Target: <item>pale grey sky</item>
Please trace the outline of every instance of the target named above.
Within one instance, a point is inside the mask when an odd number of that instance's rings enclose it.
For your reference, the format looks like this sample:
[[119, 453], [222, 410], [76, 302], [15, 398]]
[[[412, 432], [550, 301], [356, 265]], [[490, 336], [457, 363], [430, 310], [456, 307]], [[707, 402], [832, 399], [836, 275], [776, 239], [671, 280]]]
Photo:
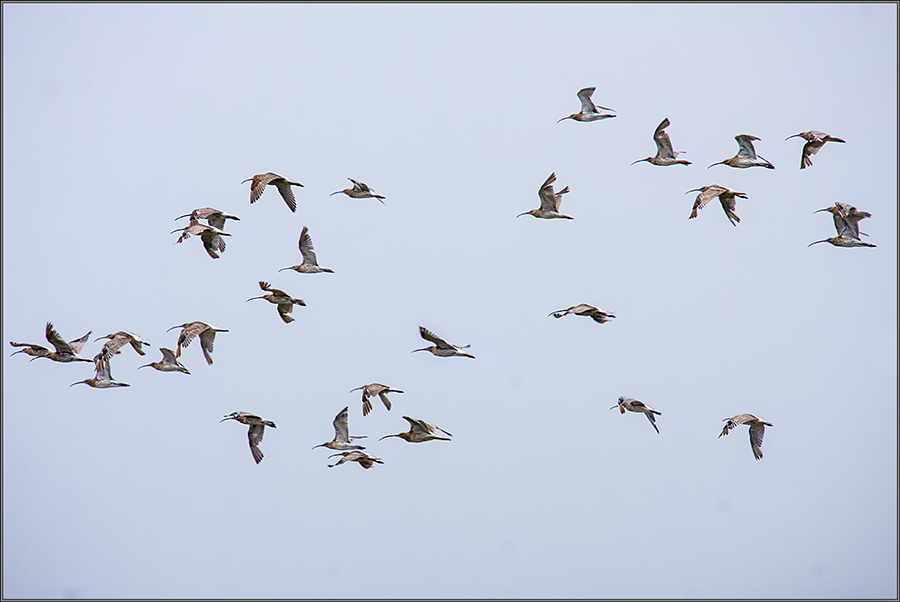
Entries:
[[[3, 4], [3, 9], [3, 340], [43, 344], [47, 320], [68, 340], [93, 332], [82, 354], [92, 358], [106, 333], [129, 330], [152, 341], [145, 358], [126, 348], [112, 360], [112, 374], [129, 388], [100, 390], [70, 384], [94, 375], [91, 365], [3, 355], [3, 597], [8, 598], [449, 598], [897, 598], [897, 4], [315, 4]], [[238, 216], [221, 259], [208, 258], [196, 237], [176, 246], [175, 217], [208, 205]], [[195, 340], [181, 356], [191, 375], [136, 369], [177, 344], [173, 326], [197, 319], [223, 327], [208, 367]], [[333, 417], [348, 405], [350, 429], [384, 465], [327, 467]], [[860, 225], [876, 248], [849, 249], [807, 244], [836, 234], [827, 207], [838, 200], [873, 214]], [[269, 170], [302, 182], [294, 214], [271, 188], [252, 206], [244, 179]], [[745, 192], [734, 228], [715, 200], [689, 221], [694, 188], [715, 183]], [[570, 221], [514, 216], [538, 206], [537, 189], [555, 171]], [[745, 426], [719, 439], [723, 419], [748, 411], [770, 422], [760, 462], [753, 459]], [[653, 131], [661, 119], [689, 166], [629, 165], [654, 153]], [[706, 167], [737, 153], [736, 134], [757, 135], [756, 150], [777, 169]], [[453, 432], [453, 440], [413, 444], [379, 437], [407, 429], [406, 414]], [[247, 448], [246, 426], [218, 420], [237, 409], [269, 419], [258, 466]], [[306, 301], [288, 325], [257, 295], [259, 279]], [[618, 117], [592, 123], [557, 120], [578, 110], [577, 90], [595, 85], [594, 102], [615, 109]], [[476, 360], [420, 354], [419, 324], [470, 350]], [[300, 262], [296, 239], [307, 225], [326, 275], [277, 270]], [[357, 386], [382, 382], [405, 391], [363, 418]], [[828, 144], [800, 171], [801, 140], [786, 136], [817, 129], [847, 140]], [[661, 410], [658, 435], [642, 415], [609, 410], [623, 394]], [[348, 177], [364, 181], [386, 197], [385, 204], [328, 194], [349, 186]], [[583, 302], [617, 315], [607, 324], [549, 312]]]

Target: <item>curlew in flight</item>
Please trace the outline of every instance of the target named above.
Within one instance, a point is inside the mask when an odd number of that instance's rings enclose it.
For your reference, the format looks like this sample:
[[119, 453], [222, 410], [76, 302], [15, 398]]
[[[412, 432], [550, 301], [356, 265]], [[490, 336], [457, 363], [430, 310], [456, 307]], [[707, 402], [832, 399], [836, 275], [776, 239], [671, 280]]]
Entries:
[[600, 324], [604, 323], [610, 319], [616, 317], [613, 313], [588, 304], [581, 304], [562, 310], [557, 310], [547, 315], [557, 318], [560, 318], [571, 313], [577, 315], [590, 317]]
[[201, 348], [205, 359], [210, 366], [213, 362], [211, 355], [214, 345], [215, 336], [217, 332], [228, 332], [228, 329], [222, 329], [200, 321], [194, 321], [171, 327], [166, 331], [168, 332], [176, 328], [183, 328], [178, 338], [175, 356], [176, 358], [180, 357], [182, 348], [187, 347], [194, 338], [199, 334]]
[[658, 166], [666, 166], [678, 164], [687, 165], [691, 165], [690, 161], [677, 159], [679, 152], [673, 150], [669, 135], [664, 131], [670, 124], [669, 118], [664, 118], [655, 131], [653, 137], [657, 147], [657, 155], [633, 162], [632, 165], [645, 161]]
[[459, 346], [450, 344], [420, 325], [419, 327], [420, 337], [435, 344], [425, 348], [416, 349], [411, 352], [422, 351], [428, 351], [437, 356], [442, 357], [459, 356], [473, 358], [476, 356], [460, 351], [469, 347], [471, 345]]
[[349, 436], [348, 419], [349, 414], [347, 406], [336, 415], [333, 423], [335, 434], [333, 440], [313, 447], [312, 449], [319, 447], [324, 447], [335, 450], [343, 450], [366, 449], [361, 445], [351, 443], [356, 439], [367, 438], [364, 436]]
[[556, 180], [556, 176], [554, 171], [547, 179], [541, 187], [538, 192], [541, 203], [540, 207], [520, 214], [515, 217], [530, 214], [538, 218], [550, 219], [554, 218], [573, 219], [572, 217], [560, 213], [559, 208], [562, 199], [562, 195], [569, 192], [569, 187], [567, 186], [558, 192], [554, 193], [554, 189], [552, 185]]
[[45, 330], [46, 339], [56, 348], [54, 352], [40, 345], [14, 342], [10, 341], [12, 347], [23, 347], [10, 356], [21, 352], [33, 357], [31, 361], [40, 357], [47, 357], [52, 360], [61, 362], [84, 361], [95, 361], [89, 358], [82, 357], [78, 355], [90, 336], [92, 330], [79, 338], [68, 342], [64, 341], [48, 321]]
[[749, 424], [749, 435], [751, 447], [756, 460], [762, 459], [763, 455], [761, 448], [765, 430], [765, 426], [773, 426], [772, 424], [764, 421], [751, 414], [742, 414], [726, 419], [722, 419], [727, 422], [719, 436], [728, 435], [729, 431], [743, 424]]
[[699, 192], [693, 205], [689, 219], [696, 218], [700, 209], [713, 199], [718, 197], [726, 215], [733, 225], [736, 226], [740, 219], [735, 213], [736, 205], [735, 197], [747, 198], [746, 193], [735, 191], [719, 185], [714, 184], [695, 189], [689, 190], [685, 194], [693, 192]]
[[658, 434], [659, 430], [656, 424], [656, 420], [654, 415], [662, 415], [660, 412], [648, 406], [642, 402], [626, 396], [619, 396], [617, 405], [611, 407], [610, 409], [614, 409], [618, 407], [620, 409], [620, 413], [624, 414], [626, 410], [633, 412], [644, 413]]
[[67, 363], [76, 361], [93, 362], [95, 360], [78, 355], [90, 336], [90, 331], [78, 339], [68, 342], [64, 341], [49, 321], [45, 328], [45, 336], [56, 350], [51, 352], [46, 348], [38, 345], [9, 342], [13, 347], [25, 347], [18, 352], [23, 352], [33, 357], [31, 361], [43, 357], [59, 362]]
[[859, 211], [854, 207], [846, 203], [838, 202], [833, 206], [813, 212], [827, 211], [832, 213], [835, 227], [838, 236], [810, 243], [808, 247], [821, 242], [827, 242], [835, 246], [844, 247], [875, 247], [876, 245], [861, 241], [858, 235], [866, 233], [859, 233], [858, 221], [872, 216], [867, 212]]
[[258, 445], [263, 440], [264, 428], [268, 426], [276, 429], [275, 423], [271, 421], [262, 419], [258, 416], [245, 412], [234, 412], [225, 416], [221, 422], [232, 419], [249, 426], [248, 435], [249, 444], [254, 461], [258, 464], [263, 458], [263, 454]]
[[104, 359], [100, 353], [95, 358], [95, 377], [72, 383], [70, 387], [76, 384], [86, 384], [94, 388], [128, 387], [130, 385], [126, 383], [116, 381], [111, 377], [110, 363], [108, 359]]
[[109, 339], [103, 346], [98, 355], [102, 355], [103, 359], [108, 361], [112, 356], [119, 353], [119, 349], [128, 343], [141, 356], [146, 355], [141, 346], [150, 344], [149, 340], [129, 332], [119, 331], [94, 340], [97, 341], [104, 339]]
[[334, 273], [332, 269], [321, 267], [317, 264], [316, 256], [311, 238], [308, 232], [307, 226], [304, 226], [301, 232], [298, 243], [299, 249], [303, 258], [302, 264], [287, 267], [279, 270], [282, 271], [291, 269], [301, 273], [319, 273], [323, 272]]
[[295, 320], [289, 314], [291, 313], [295, 304], [303, 306], [306, 306], [305, 301], [301, 299], [292, 297], [279, 289], [272, 288], [267, 282], [259, 281], [259, 285], [262, 290], [268, 292], [266, 295], [254, 297], [247, 300], [260, 299], [264, 299], [276, 305], [279, 314], [284, 323], [289, 323]]
[[347, 179], [353, 183], [353, 187], [333, 192], [328, 196], [332, 196], [336, 194], [343, 193], [352, 198], [360, 199], [363, 198], [375, 198], [384, 205], [384, 196], [375, 193], [369, 186], [362, 182], [349, 178]]
[[724, 164], [737, 168], [747, 168], [755, 166], [761, 166], [770, 169], [774, 169], [774, 166], [767, 160], [756, 154], [752, 141], [761, 139], [750, 135], [742, 134], [734, 137], [739, 146], [738, 154], [728, 159], [713, 164], [708, 167], [720, 164]]
[[[409, 422], [410, 426], [410, 430], [396, 434], [385, 435], [379, 439], [379, 441], [389, 437], [399, 437], [411, 443], [419, 443], [434, 440], [443, 440], [450, 441], [453, 435], [437, 426], [427, 423], [422, 420], [417, 419], [406, 416], [402, 418]], [[449, 436], [443, 437], [436, 434], [437, 429]]]
[[189, 238], [193, 235], [199, 235], [205, 249], [211, 258], [215, 259], [219, 259], [219, 253], [224, 252], [226, 246], [222, 236], [231, 236], [230, 233], [225, 232], [217, 227], [202, 224], [192, 219], [187, 227], [174, 230], [169, 234], [181, 231], [182, 234], [174, 244], [178, 244]]
[[225, 221], [228, 219], [240, 221], [239, 217], [225, 213], [221, 210], [209, 207], [194, 209], [190, 214], [186, 214], [175, 218], [176, 220], [189, 217], [191, 223], [199, 222], [200, 219], [206, 219], [208, 224], [213, 227], [222, 230], [225, 226]]
[[372, 409], [372, 403], [368, 400], [377, 395], [383, 403], [388, 411], [391, 409], [391, 403], [386, 394], [390, 392], [395, 393], [405, 393], [402, 390], [394, 389], [379, 383], [372, 383], [364, 386], [355, 388], [350, 391], [351, 392], [362, 389], [362, 412], [365, 417]]
[[597, 110], [598, 107], [603, 110], [616, 112], [616, 110], [606, 107], [595, 105], [591, 99], [591, 97], [595, 90], [595, 87], [588, 87], [580, 90], [577, 95], [581, 103], [581, 111], [560, 119], [557, 123], [567, 119], [571, 119], [582, 122], [587, 122], [616, 117], [616, 114], [610, 114], [602, 113]]
[[250, 203], [253, 204], [259, 199], [267, 185], [271, 184], [277, 188], [288, 207], [292, 212], [296, 212], [296, 200], [291, 186], [298, 186], [303, 187], [303, 184], [286, 178], [272, 172], [266, 172], [268, 173], [256, 175], [241, 182], [242, 183], [252, 180], [250, 194]]
[[157, 362], [153, 362], [138, 367], [138, 369], [145, 367], [152, 367], [158, 371], [169, 372], [177, 371], [190, 375], [190, 371], [178, 361], [173, 351], [167, 348], [162, 347], [158, 349], [163, 353], [163, 359]]
[[800, 137], [806, 140], [802, 150], [800, 170], [812, 165], [811, 156], [817, 153], [826, 142], [832, 142], [845, 143], [845, 140], [831, 136], [823, 132], [813, 131], [802, 132], [788, 137], [785, 140], [795, 137]]
[[328, 457], [334, 457], [339, 455], [343, 457], [334, 464], [328, 464], [329, 468], [337, 466], [349, 461], [350, 462], [357, 462], [365, 469], [371, 468], [375, 463], [384, 464], [381, 458], [370, 455], [365, 452], [355, 450], [353, 451], [344, 451], [338, 454], [334, 454]]

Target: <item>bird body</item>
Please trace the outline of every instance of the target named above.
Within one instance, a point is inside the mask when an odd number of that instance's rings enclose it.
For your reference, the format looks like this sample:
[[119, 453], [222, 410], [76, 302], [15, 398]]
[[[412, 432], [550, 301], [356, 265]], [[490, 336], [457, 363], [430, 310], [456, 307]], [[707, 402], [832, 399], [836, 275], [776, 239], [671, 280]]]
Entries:
[[742, 414], [729, 418], [723, 419], [726, 423], [722, 431], [719, 436], [728, 435], [730, 430], [740, 425], [745, 424], [749, 425], [749, 435], [751, 447], [756, 460], [762, 459], [763, 455], [761, 448], [765, 430], [765, 426], [773, 426], [772, 424], [762, 420], [751, 414]]
[[556, 176], [554, 171], [547, 179], [541, 187], [538, 192], [541, 203], [540, 207], [517, 215], [517, 217], [527, 214], [533, 215], [534, 217], [548, 219], [558, 218], [567, 219], [574, 219], [570, 216], [559, 213], [562, 196], [570, 191], [568, 185], [558, 192], [554, 192], [553, 184], [556, 180]]
[[374, 192], [369, 186], [362, 182], [349, 178], [347, 179], [352, 182], [353, 187], [333, 192], [328, 196], [332, 196], [336, 194], [343, 193], [352, 198], [375, 198], [383, 204], [385, 204], [383, 200], [385, 197]]
[[86, 384], [93, 388], [103, 388], [126, 387], [131, 385], [126, 383], [115, 381], [111, 375], [109, 360], [102, 357], [102, 354], [98, 354], [95, 358], [95, 377], [72, 383], [70, 387], [76, 384]]
[[300, 273], [319, 273], [323, 272], [334, 273], [332, 269], [321, 267], [317, 264], [316, 256], [311, 238], [308, 232], [307, 226], [304, 226], [299, 237], [298, 246], [304, 261], [300, 264], [280, 269], [279, 271], [292, 269]]
[[611, 312], [602, 309], [588, 304], [581, 304], [562, 310], [558, 310], [547, 315], [557, 318], [560, 318], [571, 313], [577, 315], [590, 317], [597, 322], [601, 324], [616, 316]]
[[329, 468], [337, 466], [349, 461], [350, 462], [357, 462], [365, 469], [371, 468], [376, 463], [383, 464], [382, 459], [358, 450], [352, 451], [344, 451], [338, 454], [334, 454], [328, 457], [343, 456], [340, 460], [333, 464], [328, 465]]
[[[595, 87], [588, 87], [580, 90], [577, 95], [581, 103], [581, 110], [577, 113], [571, 115], [560, 119], [557, 123], [567, 119], [571, 119], [581, 122], [587, 122], [616, 117], [615, 114], [602, 113], [596, 109], [599, 107], [593, 103], [591, 97], [595, 90]], [[614, 112], [614, 110], [606, 107], [599, 106], [600, 109]]]
[[298, 186], [303, 187], [303, 184], [289, 179], [272, 172], [266, 172], [268, 173], [256, 175], [241, 182], [251, 181], [250, 202], [252, 204], [256, 202], [262, 194], [267, 185], [274, 185], [278, 190], [286, 204], [292, 212], [296, 212], [296, 200], [291, 186]]
[[654, 138], [657, 148], [657, 155], [633, 162], [632, 165], [645, 161], [658, 166], [666, 166], [678, 164], [686, 165], [690, 165], [691, 161], [682, 160], [678, 159], [679, 152], [673, 150], [669, 135], [664, 131], [671, 123], [668, 118], [664, 118], [654, 132]]
[[271, 421], [262, 419], [258, 416], [245, 412], [234, 412], [225, 416], [221, 422], [232, 419], [249, 426], [248, 435], [249, 444], [254, 461], [258, 464], [263, 459], [263, 454], [258, 445], [262, 441], [265, 427], [268, 426], [276, 429], [275, 423]]
[[264, 299], [272, 303], [277, 305], [278, 312], [282, 320], [287, 324], [295, 320], [289, 315], [292, 311], [294, 305], [307, 306], [304, 300], [292, 297], [279, 289], [272, 288], [267, 282], [259, 281], [259, 285], [262, 290], [268, 292], [268, 294], [248, 299], [247, 301], [255, 299]]
[[348, 425], [349, 408], [346, 407], [336, 415], [333, 423], [335, 435], [333, 440], [313, 447], [314, 450], [317, 447], [324, 447], [335, 450], [343, 450], [366, 449], [361, 445], [351, 443], [356, 439], [367, 438], [364, 436], [350, 436]]
[[138, 367], [138, 369], [145, 367], [152, 367], [158, 371], [169, 372], [173, 372], [175, 371], [190, 374], [189, 370], [179, 362], [173, 351], [167, 348], [159, 348], [163, 355], [163, 359], [157, 362], [153, 362]]
[[770, 169], [774, 169], [774, 166], [767, 160], [756, 154], [752, 141], [761, 139], [750, 135], [742, 134], [735, 136], [735, 140], [738, 142], [739, 148], [738, 154], [733, 157], [713, 164], [709, 166], [724, 164], [737, 168], [747, 168], [755, 166], [761, 166]]
[[658, 434], [659, 432], [656, 422], [655, 415], [661, 415], [661, 413], [638, 400], [629, 397], [619, 396], [617, 405], [610, 408], [611, 409], [619, 408], [621, 414], [625, 414], [626, 410], [633, 412], [644, 413]]
[[450, 344], [423, 327], [419, 326], [420, 337], [435, 344], [429, 347], [412, 350], [413, 352], [420, 351], [428, 351], [437, 356], [442, 357], [459, 356], [473, 358], [476, 356], [460, 351], [471, 345], [459, 346]]
[[402, 390], [394, 389], [379, 383], [372, 383], [364, 386], [355, 388], [350, 391], [351, 392], [362, 389], [362, 412], [365, 417], [372, 409], [372, 404], [369, 399], [377, 395], [381, 400], [388, 411], [391, 409], [391, 403], [386, 394], [390, 392], [397, 393], [405, 393]]
[[692, 192], [699, 192], [693, 205], [689, 219], [696, 218], [700, 209], [701, 209], [711, 200], [718, 197], [722, 205], [724, 212], [732, 224], [736, 226], [740, 219], [735, 212], [736, 206], [735, 197], [747, 198], [746, 193], [735, 191], [719, 185], [714, 184], [695, 189], [689, 190], [685, 194]]
[[182, 348], [187, 347], [194, 338], [199, 335], [201, 348], [205, 359], [210, 366], [213, 362], [211, 355], [214, 345], [215, 336], [217, 332], [228, 332], [228, 329], [222, 329], [200, 321], [193, 321], [169, 328], [167, 332], [177, 328], [182, 328], [177, 344], [175, 355], [176, 358], [180, 357]]
[[[402, 417], [410, 423], [410, 430], [396, 434], [386, 435], [378, 440], [390, 437], [399, 437], [411, 443], [419, 443], [434, 440], [441, 440], [450, 441], [449, 437], [453, 435], [437, 426], [430, 424], [418, 419], [413, 418], [406, 416]], [[443, 437], [436, 434], [436, 431], [440, 431], [449, 436]]]
[[812, 130], [796, 134], [788, 137], [785, 140], [795, 137], [800, 137], [806, 140], [802, 150], [800, 170], [812, 165], [811, 156], [817, 153], [826, 142], [832, 142], [845, 143], [845, 140], [831, 136], [823, 132]]
[[94, 362], [93, 359], [78, 355], [92, 332], [90, 331], [78, 339], [68, 342], [64, 341], [49, 321], [45, 328], [45, 336], [56, 350], [52, 351], [39, 345], [15, 343], [11, 342], [13, 347], [25, 347], [19, 351], [32, 356], [32, 361], [41, 357], [64, 363], [79, 361], [88, 362]]

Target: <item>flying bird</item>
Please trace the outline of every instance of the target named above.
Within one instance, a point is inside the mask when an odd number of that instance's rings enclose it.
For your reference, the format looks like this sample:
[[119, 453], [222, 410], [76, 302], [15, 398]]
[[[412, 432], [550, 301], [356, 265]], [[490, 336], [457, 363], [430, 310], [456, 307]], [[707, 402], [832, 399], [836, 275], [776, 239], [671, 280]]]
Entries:
[[371, 468], [375, 463], [384, 464], [381, 458], [370, 455], [365, 452], [355, 450], [353, 451], [345, 451], [338, 454], [334, 454], [328, 457], [334, 457], [339, 455], [343, 457], [334, 464], [328, 464], [329, 468], [337, 466], [349, 461], [350, 462], [357, 462], [365, 469]]
[[747, 168], [755, 166], [761, 166], [770, 169], [774, 169], [774, 166], [767, 160], [756, 154], [752, 141], [761, 139], [750, 135], [742, 134], [734, 137], [739, 146], [738, 154], [730, 158], [713, 164], [709, 166], [723, 164], [738, 168]]
[[772, 424], [762, 420], [751, 414], [742, 414], [729, 418], [723, 419], [726, 423], [722, 431], [719, 436], [728, 435], [729, 431], [740, 425], [746, 424], [749, 425], [749, 435], [751, 447], [756, 460], [762, 459], [763, 455], [761, 448], [765, 430], [765, 426], [773, 426]]
[[[427, 423], [422, 420], [417, 419], [406, 416], [402, 416], [410, 425], [410, 430], [396, 434], [386, 435], [380, 438], [379, 441], [389, 437], [399, 437], [411, 443], [419, 443], [434, 440], [441, 440], [450, 441], [453, 435], [437, 426]], [[440, 431], [449, 436], [447, 438], [436, 434], [436, 431]]]
[[567, 186], [558, 192], [554, 192], [553, 184], [556, 180], [556, 176], [554, 171], [547, 179], [541, 187], [538, 192], [541, 203], [540, 207], [520, 214], [515, 217], [530, 214], [538, 218], [550, 219], [554, 218], [573, 219], [572, 217], [560, 213], [559, 208], [562, 199], [562, 195], [569, 192], [569, 187]]
[[642, 402], [626, 396], [619, 396], [617, 405], [611, 407], [610, 409], [620, 408], [620, 414], [624, 414], [627, 410], [633, 412], [644, 413], [657, 433], [660, 433], [656, 423], [655, 415], [661, 415], [661, 413]]
[[846, 203], [836, 202], [834, 206], [829, 207], [815, 211], [814, 213], [824, 211], [832, 213], [837, 236], [813, 242], [808, 247], [821, 242], [827, 242], [835, 246], [844, 247], [873, 247], [877, 245], [859, 240], [859, 235], [864, 233], [859, 232], [858, 221], [872, 216], [867, 212], [859, 211], [854, 207]]
[[220, 230], [224, 229], [226, 220], [228, 219], [240, 221], [239, 217], [228, 214], [218, 209], [207, 207], [195, 209], [190, 213], [175, 218], [176, 220], [189, 217], [191, 222], [199, 222], [200, 219], [206, 219], [209, 225]]
[[390, 392], [397, 393], [403, 393], [403, 390], [394, 389], [379, 383], [372, 383], [364, 386], [355, 388], [350, 391], [351, 392], [362, 389], [362, 412], [365, 417], [372, 409], [372, 403], [368, 400], [372, 397], [378, 396], [385, 406], [387, 410], [391, 410], [391, 403], [386, 394]]
[[118, 353], [120, 348], [129, 343], [133, 349], [141, 356], [146, 355], [141, 346], [150, 344], [149, 340], [129, 332], [123, 331], [119, 331], [94, 340], [97, 341], [104, 339], [109, 339], [103, 346], [100, 352], [104, 360], [108, 360], [114, 355]]
[[301, 273], [319, 273], [323, 272], [334, 273], [332, 269], [321, 267], [317, 264], [316, 256], [311, 238], [308, 232], [307, 226], [304, 226], [301, 232], [298, 243], [299, 250], [303, 258], [303, 262], [300, 264], [283, 268], [278, 271], [282, 271], [291, 269]]
[[89, 358], [82, 357], [78, 355], [90, 336], [92, 330], [79, 338], [68, 342], [64, 341], [48, 321], [45, 331], [45, 335], [48, 341], [56, 348], [52, 353], [48, 348], [39, 345], [27, 343], [21, 343], [10, 341], [10, 346], [23, 348], [12, 353], [11, 356], [17, 353], [24, 353], [32, 357], [32, 361], [40, 357], [47, 357], [52, 360], [61, 362], [82, 361], [95, 361]]
[[259, 285], [262, 290], [268, 292], [268, 294], [251, 298], [246, 301], [257, 299], [264, 299], [272, 303], [277, 305], [278, 314], [285, 323], [289, 323], [295, 320], [289, 315], [292, 311], [294, 305], [306, 306], [305, 300], [292, 297], [279, 289], [272, 288], [267, 282], [259, 281]]
[[557, 318], [560, 318], [566, 315], [571, 314], [590, 317], [598, 323], [603, 324], [611, 318], [617, 317], [613, 313], [588, 304], [581, 304], [562, 310], [557, 310], [547, 315]]
[[356, 439], [367, 438], [364, 436], [350, 436], [348, 426], [348, 415], [349, 417], [348, 407], [344, 407], [336, 416], [333, 422], [335, 433], [333, 440], [313, 447], [312, 449], [319, 447], [324, 447], [335, 450], [343, 450], [366, 449], [361, 445], [351, 443]]
[[42, 346], [33, 344], [10, 342], [13, 347], [24, 347], [11, 355], [21, 352], [33, 357], [31, 361], [43, 357], [59, 362], [66, 363], [75, 361], [94, 362], [91, 358], [82, 357], [78, 355], [90, 336], [91, 331], [79, 338], [68, 342], [64, 341], [50, 322], [46, 322], [45, 337], [54, 347], [56, 351], [52, 351]]
[[598, 112], [598, 107], [603, 110], [616, 112], [613, 109], [593, 104], [591, 97], [595, 90], [595, 87], [588, 87], [580, 90], [577, 95], [581, 103], [581, 111], [560, 119], [557, 123], [567, 119], [571, 119], [582, 122], [587, 122], [609, 118], [616, 117], [616, 114], [609, 114]]
[[110, 368], [110, 363], [108, 359], [104, 359], [100, 353], [95, 358], [95, 377], [72, 383], [70, 387], [76, 384], [86, 384], [94, 388], [103, 388], [126, 387], [130, 386], [129, 384], [116, 381], [112, 378]]
[[669, 118], [664, 118], [655, 131], [653, 137], [657, 147], [657, 152], [655, 156], [649, 157], [633, 162], [632, 165], [637, 163], [646, 161], [654, 165], [663, 166], [673, 165], [677, 164], [690, 165], [690, 161], [677, 159], [679, 152], [674, 150], [668, 134], [664, 131], [670, 124]]
[[689, 219], [696, 218], [700, 209], [713, 199], [718, 197], [726, 215], [733, 225], [736, 226], [740, 219], [735, 212], [736, 206], [735, 197], [747, 198], [746, 193], [735, 191], [719, 185], [714, 184], [695, 189], [689, 190], [685, 194], [693, 192], [699, 192], [693, 205]]
[[225, 417], [220, 422], [232, 419], [249, 426], [248, 433], [249, 444], [254, 461], [258, 464], [263, 458], [263, 454], [258, 445], [262, 441], [265, 427], [268, 426], [276, 429], [275, 423], [271, 421], [262, 419], [258, 416], [245, 412], [233, 412]]
[[473, 358], [476, 356], [460, 351], [469, 347], [471, 345], [459, 346], [450, 344], [420, 325], [419, 327], [420, 336], [427, 341], [434, 343], [434, 345], [428, 347], [413, 350], [413, 352], [420, 351], [428, 351], [437, 356], [442, 357], [459, 356]]
[[180, 357], [182, 348], [187, 347], [194, 338], [198, 335], [200, 336], [200, 344], [204, 357], [210, 366], [213, 362], [211, 355], [213, 351], [215, 336], [217, 332], [228, 332], [228, 329], [222, 329], [200, 321], [195, 321], [172, 327], [167, 330], [168, 332], [176, 328], [182, 328], [177, 344], [175, 356], [176, 358]]
[[845, 140], [831, 136], [823, 132], [813, 131], [802, 132], [788, 137], [785, 140], [795, 137], [800, 137], [806, 140], [802, 150], [800, 170], [812, 165], [811, 156], [817, 153], [826, 142], [832, 142], [845, 143]]
[[169, 234], [181, 231], [182, 234], [174, 244], [178, 244], [189, 238], [193, 235], [199, 235], [204, 248], [212, 259], [217, 259], [220, 257], [219, 253], [224, 252], [226, 245], [222, 237], [232, 235], [214, 226], [201, 224], [197, 221], [191, 220], [188, 226], [184, 228], [174, 230]]
[[333, 192], [328, 196], [332, 196], [336, 194], [343, 193], [352, 198], [375, 198], [384, 205], [384, 196], [375, 193], [369, 186], [362, 182], [349, 178], [347, 179], [352, 182], [353, 187]]
[[271, 184], [277, 188], [288, 207], [292, 212], [296, 212], [296, 200], [291, 186], [298, 186], [303, 187], [303, 184], [289, 179], [272, 172], [266, 172], [268, 173], [256, 175], [241, 182], [251, 181], [250, 200], [251, 205], [259, 199], [267, 185]]
[[153, 362], [138, 367], [138, 369], [145, 367], [152, 367], [158, 371], [169, 372], [179, 371], [186, 374], [190, 374], [189, 370], [179, 362], [175, 355], [175, 352], [167, 348], [159, 348], [163, 355], [163, 359], [157, 362]]

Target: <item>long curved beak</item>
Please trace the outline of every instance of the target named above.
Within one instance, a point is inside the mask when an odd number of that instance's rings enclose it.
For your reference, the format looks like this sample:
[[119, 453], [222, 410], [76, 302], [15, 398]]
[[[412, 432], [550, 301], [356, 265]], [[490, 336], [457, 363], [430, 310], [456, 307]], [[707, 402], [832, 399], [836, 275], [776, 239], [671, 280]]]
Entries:
[[823, 240], [816, 241], [814, 242], [809, 244], [808, 247], [818, 243], [828, 242], [827, 238]]
[[192, 214], [187, 214], [180, 216], [176, 218], [172, 221], [177, 221], [179, 219], [186, 218], [184, 217], [188, 217]]
[[633, 165], [639, 162], [641, 162], [645, 161], [649, 162], [649, 158], [645, 158], [645, 159], [638, 160], [632, 163], [631, 165]]
[[610, 408], [608, 409], [615, 409], [619, 407], [618, 405], [615, 405]]
[[797, 134], [790, 136], [784, 139], [787, 140], [794, 137], [799, 137], [800, 135], [801, 134]]
[[342, 190], [341, 191], [337, 191], [330, 194], [329, 196], [333, 196], [335, 194], [341, 193], [345, 191]]
[[247, 301], [257, 299], [261, 299], [265, 298], [261, 296], [256, 296], [258, 297], [254, 297], [249, 299], [248, 298], [246, 302], [249, 302]]
[[84, 384], [84, 381], [79, 381], [75, 383], [72, 383], [70, 386], [70, 387], [75, 385], [76, 384]]
[[688, 194], [692, 192], [698, 192], [702, 189], [693, 189], [688, 191], [684, 194]]
[[526, 212], [522, 213], [516, 216], [517, 217], [519, 217], [523, 215], [529, 214], [529, 212]]
[[287, 270], [292, 268], [289, 267], [285, 267], [287, 268], [283, 268], [278, 270], [279, 272], [282, 271]]
[[814, 211], [814, 213], [825, 211], [828, 211], [828, 209], [822, 209]]
[[379, 441], [385, 439], [383, 438], [394, 437], [399, 437], [399, 435], [395, 434], [390, 434], [392, 435], [387, 435], [380, 438], [379, 437]]
[[710, 165], [710, 166], [707, 167], [710, 168], [715, 165], [722, 164], [724, 164], [724, 161], [720, 161]]
[[573, 117], [571, 116], [566, 116], [568, 117], [561, 118], [561, 119], [557, 121], [557, 123], [561, 122], [561, 121], [566, 119], [570, 119]]
[[352, 389], [348, 392], [352, 392], [354, 391], [363, 389], [365, 387], [358, 387], [353, 389]]
[[250, 181], [254, 178], [248, 178], [244, 180], [240, 183], [244, 183], [248, 181]]
[[315, 446], [310, 449], [315, 449], [319, 447], [324, 447], [325, 445], [326, 444], [322, 444]]
[[95, 339], [94, 342], [96, 342], [102, 339], [107, 338], [109, 337], [99, 337]]
[[149, 364], [145, 365], [143, 365], [138, 367], [138, 369], [145, 367], [149, 367], [151, 365]]
[[165, 332], [168, 332], [176, 328], [184, 327], [181, 325], [177, 325], [179, 326], [174, 326], [166, 330], [168, 331]]
[[220, 419], [220, 423], [230, 419], [234, 419], [234, 417], [232, 416], [227, 416], [221, 420]]
[[429, 349], [427, 348], [419, 348], [421, 349], [416, 349], [410, 352], [424, 351], [426, 351]]

